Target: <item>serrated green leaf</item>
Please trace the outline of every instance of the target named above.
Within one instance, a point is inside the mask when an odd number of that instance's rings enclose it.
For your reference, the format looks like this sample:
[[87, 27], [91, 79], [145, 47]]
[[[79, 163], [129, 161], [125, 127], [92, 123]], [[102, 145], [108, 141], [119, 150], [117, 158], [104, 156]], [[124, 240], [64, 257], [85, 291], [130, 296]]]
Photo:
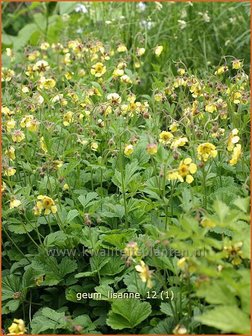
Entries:
[[151, 313], [151, 305], [147, 302], [142, 302], [138, 300], [134, 299], [118, 299], [112, 303], [112, 309], [109, 313], [109, 316], [107, 320], [107, 324], [113, 329], [120, 330], [127, 328], [133, 328], [139, 324], [147, 318]]
[[50, 330], [54, 332], [55, 330], [65, 328], [67, 323], [64, 313], [59, 313], [56, 311], [50, 308], [45, 307], [47, 308], [44, 308], [36, 314], [31, 323], [32, 333], [35, 334], [39, 334], [43, 332], [48, 331]]
[[66, 220], [67, 223], [69, 223], [75, 218], [78, 216], [79, 216], [79, 214], [78, 210], [74, 209], [72, 211], [71, 209], [68, 213]]
[[224, 305], [215, 308], [207, 312], [202, 315], [195, 318], [198, 321], [206, 325], [214, 327], [221, 330], [223, 332], [227, 333], [229, 332], [241, 334], [245, 334], [250, 335], [250, 320], [248, 315], [243, 312], [236, 306], [224, 306]]

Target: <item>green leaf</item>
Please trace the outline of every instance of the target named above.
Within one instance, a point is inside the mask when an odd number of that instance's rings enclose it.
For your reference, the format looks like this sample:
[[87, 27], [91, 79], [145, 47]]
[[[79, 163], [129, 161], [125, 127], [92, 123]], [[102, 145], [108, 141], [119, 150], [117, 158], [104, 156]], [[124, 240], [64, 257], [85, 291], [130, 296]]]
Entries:
[[91, 270], [93, 271], [97, 271], [101, 270], [101, 268], [105, 266], [110, 260], [110, 258], [109, 257], [105, 257], [101, 255], [95, 255], [90, 258], [90, 262]]
[[173, 330], [175, 326], [174, 321], [174, 319], [170, 317], [168, 317], [158, 323], [154, 328], [149, 331], [149, 334], [156, 335], [154, 334], [166, 335], [170, 334], [169, 335], [173, 333]]
[[135, 231], [133, 230], [125, 230], [124, 232], [122, 229], [120, 233], [119, 233], [112, 231], [108, 232], [101, 236], [101, 237], [103, 244], [104, 247], [111, 245], [116, 247], [120, 250], [124, 248], [128, 241], [132, 238], [135, 233]]
[[216, 281], [211, 284], [197, 291], [197, 295], [201, 297], [205, 297], [205, 299], [208, 303], [213, 304], [236, 305], [237, 303], [234, 295], [225, 282], [218, 282]]
[[47, 248], [56, 246], [59, 247], [63, 247], [65, 246], [65, 242], [67, 238], [67, 236], [64, 232], [60, 231], [57, 231], [49, 234], [45, 237], [44, 244]]
[[112, 293], [114, 292], [113, 288], [106, 284], [103, 285], [97, 286], [96, 285], [95, 290], [96, 292], [101, 294], [101, 298], [98, 300], [103, 300], [108, 301], [112, 299], [108, 297], [108, 293]]
[[100, 271], [100, 274], [103, 275], [109, 275], [111, 276], [119, 273], [125, 269], [125, 264], [119, 256], [115, 256], [111, 257], [108, 257], [108, 261], [105, 266], [102, 267]]
[[76, 5], [76, 3], [70, 2], [58, 2], [58, 4], [60, 15], [65, 14], [67, 14], [71, 12], [75, 9]]
[[107, 324], [113, 329], [117, 330], [121, 330], [125, 328], [133, 328], [139, 324], [147, 318], [151, 313], [151, 305], [147, 302], [142, 302], [138, 300], [134, 299], [126, 299], [122, 300], [118, 299], [113, 302], [107, 321]]
[[95, 249], [94, 250], [99, 247], [100, 241], [99, 243], [99, 238], [100, 232], [98, 228], [96, 228], [86, 227], [88, 226], [84, 227], [82, 231], [82, 235], [80, 238], [80, 243], [81, 243], [85, 246], [91, 249]]
[[62, 278], [66, 275], [73, 272], [77, 269], [77, 265], [76, 261], [71, 259], [67, 257], [64, 257], [59, 265], [59, 273], [61, 274]]
[[73, 319], [73, 324], [76, 325], [81, 326], [85, 332], [85, 334], [90, 333], [94, 331], [95, 331], [95, 326], [92, 322], [92, 321], [88, 315], [79, 315], [79, 316]]
[[69, 163], [67, 163], [62, 166], [59, 170], [60, 175], [63, 177], [69, 176], [72, 171], [79, 165], [79, 161], [72, 161]]
[[3, 276], [2, 283], [2, 313], [5, 314], [16, 311], [19, 307], [23, 300], [25, 299], [27, 291], [25, 287], [24, 287], [22, 283], [21, 278], [15, 275], [11, 274], [4, 277]]
[[38, 30], [38, 28], [35, 23], [30, 23], [26, 25], [19, 31], [19, 32], [17, 37], [14, 37], [12, 38], [13, 42], [13, 48], [14, 50], [18, 50], [24, 47], [29, 40], [31, 36], [34, 32]]
[[250, 321], [249, 316], [240, 310], [237, 306], [232, 306], [230, 305], [224, 306], [217, 307], [207, 312], [200, 316], [195, 318], [198, 321], [206, 325], [214, 327], [219, 329], [223, 332], [227, 333], [229, 332], [241, 334], [245, 334], [250, 335]]
[[44, 308], [38, 312], [36, 314], [31, 323], [32, 333], [33, 334], [39, 334], [46, 331], [50, 330], [54, 331], [58, 329], [61, 329], [66, 327], [67, 322], [65, 318], [65, 314], [63, 313], [59, 313], [56, 311], [50, 308], [45, 307], [47, 308]]
[[246, 213], [248, 213], [249, 209], [250, 201], [250, 197], [246, 197], [248, 198], [238, 198], [232, 203], [241, 210]]
[[70, 223], [72, 220], [78, 216], [79, 216], [79, 214], [78, 210], [74, 209], [75, 210], [70, 210], [68, 213], [66, 220], [67, 223]]
[[161, 312], [169, 316], [173, 316], [173, 312], [172, 311], [171, 306], [170, 304], [166, 302], [162, 302], [160, 308]]
[[213, 208], [218, 216], [221, 224], [223, 223], [225, 218], [229, 213], [230, 209], [229, 208], [226, 204], [219, 200], [218, 200], [214, 202]]
[[136, 275], [136, 270], [125, 275], [123, 280], [125, 284], [127, 287], [127, 291], [133, 293], [139, 293], [143, 298], [149, 290], [146, 285], [141, 279], [137, 273]]
[[41, 274], [45, 275], [44, 285], [52, 286], [64, 281], [66, 275], [73, 272], [77, 269], [77, 265], [76, 261], [73, 260], [68, 257], [64, 257], [58, 265], [56, 258], [52, 257], [46, 256], [43, 254], [36, 256], [32, 263], [32, 268]]
[[[126, 164], [123, 178], [124, 182], [124, 187], [125, 191], [128, 191], [130, 186], [130, 183], [134, 181], [134, 180], [138, 182], [140, 174], [139, 173], [135, 173], [139, 170], [139, 165], [137, 160], [134, 160], [133, 162]], [[122, 184], [122, 173], [117, 170], [116, 170], [112, 179], [112, 182], [120, 189], [121, 193], [123, 189]]]
[[94, 203], [93, 200], [97, 199], [98, 195], [96, 192], [91, 192], [86, 195], [82, 195], [78, 197], [78, 199], [82, 205], [84, 209], [84, 210], [89, 206], [90, 206]]
[[21, 222], [21, 220], [16, 218], [9, 218], [8, 221], [8, 225], [7, 223], [8, 230], [16, 234], [25, 234], [34, 230], [34, 229], [37, 224], [35, 223], [33, 223], [33, 227], [31, 224], [27, 223]]

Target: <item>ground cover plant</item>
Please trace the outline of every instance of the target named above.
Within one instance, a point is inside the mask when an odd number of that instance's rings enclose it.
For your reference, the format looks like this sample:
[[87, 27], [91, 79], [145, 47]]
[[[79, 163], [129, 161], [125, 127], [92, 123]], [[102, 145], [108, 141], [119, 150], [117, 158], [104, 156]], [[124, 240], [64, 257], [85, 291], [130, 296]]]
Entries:
[[62, 3], [3, 4], [2, 131], [2, 218], [2, 296], [3, 328], [6, 334], [216, 334], [222, 333], [250, 334], [250, 266], [249, 165], [250, 161], [249, 52], [249, 3]]

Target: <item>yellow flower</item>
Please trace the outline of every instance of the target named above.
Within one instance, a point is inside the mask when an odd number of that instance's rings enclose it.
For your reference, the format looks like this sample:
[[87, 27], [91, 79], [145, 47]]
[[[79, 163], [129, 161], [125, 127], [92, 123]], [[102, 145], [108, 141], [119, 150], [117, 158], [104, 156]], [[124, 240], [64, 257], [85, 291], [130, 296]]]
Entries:
[[164, 95], [160, 92], [156, 93], [154, 96], [154, 100], [158, 102], [159, 102], [163, 101], [164, 97]]
[[130, 145], [126, 145], [124, 150], [124, 154], [127, 156], [129, 156], [133, 153], [134, 149], [133, 145], [129, 144]]
[[228, 67], [226, 66], [221, 66], [215, 71], [215, 75], [220, 75], [227, 71], [228, 69]]
[[14, 132], [13, 130], [12, 137], [13, 142], [18, 143], [24, 140], [25, 138], [25, 137], [24, 133], [20, 130], [15, 130]]
[[122, 53], [127, 51], [127, 47], [123, 44], [120, 44], [117, 48], [117, 52]]
[[186, 158], [180, 162], [178, 169], [175, 171], [168, 173], [168, 176], [167, 176], [169, 180], [173, 180], [177, 179], [182, 182], [186, 181], [188, 184], [192, 183], [194, 179], [192, 175], [196, 173], [197, 169], [197, 167], [195, 163], [192, 163], [192, 159], [190, 158]]
[[231, 95], [231, 100], [232, 100], [234, 104], [239, 104], [241, 101], [242, 96], [241, 92], [237, 91], [235, 93], [234, 91]]
[[182, 325], [178, 324], [173, 330], [173, 334], [178, 335], [182, 335], [187, 334], [187, 329]]
[[53, 199], [47, 196], [43, 195], [39, 195], [37, 198], [38, 200], [33, 210], [35, 215], [40, 215], [44, 210], [44, 215], [47, 215], [51, 213], [55, 214], [57, 212], [57, 208]]
[[156, 56], [159, 57], [161, 54], [163, 50], [163, 46], [161, 45], [159, 47], [158, 45], [155, 49], [155, 51], [154, 51]]
[[78, 71], [78, 75], [81, 77], [84, 77], [86, 73], [87, 72], [83, 69], [81, 69]]
[[22, 93], [29, 93], [29, 88], [26, 86], [22, 85], [21, 89]]
[[197, 151], [199, 160], [201, 160], [205, 162], [211, 157], [214, 158], [217, 156], [217, 152], [216, 148], [213, 144], [209, 143], [203, 143], [198, 146]]
[[92, 142], [91, 145], [91, 150], [96, 151], [97, 151], [97, 150], [99, 146], [97, 142]]
[[112, 113], [112, 107], [110, 105], [107, 107], [106, 108], [104, 112], [105, 117], [106, 116]]
[[147, 147], [147, 151], [150, 155], [154, 155], [156, 154], [158, 149], [157, 144], [148, 144]]
[[121, 96], [120, 98], [119, 94], [115, 93], [111, 93], [107, 95], [107, 100], [112, 104], [120, 104], [121, 102]]
[[[186, 81], [183, 79], [185, 78], [177, 77], [174, 82], [173, 85], [174, 88], [177, 88], [182, 86], [186, 86]], [[192, 84], [191, 91], [192, 92], [196, 92], [198, 88], [197, 86], [193, 85]], [[193, 96], [194, 98], [194, 95]]]
[[237, 69], [235, 70], [241, 69], [243, 65], [241, 61], [239, 60], [235, 60], [233, 61], [232, 62], [232, 69]]
[[32, 71], [44, 72], [49, 69], [50, 69], [50, 67], [47, 61], [43, 60], [40, 60], [36, 62], [32, 69], [34, 70]]
[[167, 131], [162, 131], [159, 135], [159, 142], [162, 144], [166, 145], [170, 143], [173, 138], [173, 134], [171, 132]]
[[5, 153], [7, 157], [11, 160], [15, 160], [15, 148], [12, 146], [10, 146], [9, 149], [6, 150]]
[[16, 173], [16, 169], [13, 168], [13, 167], [9, 167], [5, 170], [4, 175], [7, 176], [12, 176]]
[[113, 77], [120, 77], [124, 75], [124, 70], [122, 69], [116, 68], [113, 72]]
[[13, 59], [14, 57], [13, 50], [10, 48], [6, 48], [6, 55], [11, 58]]
[[134, 66], [136, 69], [141, 67], [142, 63], [143, 62], [137, 61], [134, 63]]
[[46, 42], [42, 42], [44, 43], [41, 43], [40, 48], [42, 50], [47, 50], [50, 46], [50, 44]]
[[196, 98], [201, 95], [202, 89], [201, 85], [199, 84], [201, 83], [197, 83], [193, 84], [190, 88], [190, 92], [192, 93], [192, 97], [195, 98]]
[[1, 188], [1, 192], [3, 193], [6, 189], [6, 184], [7, 183], [3, 182]]
[[185, 69], [181, 68], [180, 67], [177, 71], [180, 76], [183, 76], [185, 73]]
[[39, 87], [40, 89], [44, 89], [49, 90], [54, 88], [56, 84], [56, 81], [54, 79], [50, 78], [41, 77], [39, 81]]
[[189, 258], [185, 257], [183, 257], [177, 261], [177, 265], [180, 269], [184, 270], [186, 266], [187, 260]]
[[135, 242], [129, 242], [124, 249], [124, 252], [126, 256], [130, 257], [137, 256], [138, 254], [139, 249], [137, 243]]
[[136, 271], [140, 273], [140, 277], [143, 282], [146, 283], [148, 288], [152, 288], [153, 286], [152, 279], [151, 281], [152, 273], [154, 271], [150, 271], [147, 265], [141, 259], [140, 264], [135, 266]]
[[211, 113], [215, 112], [216, 110], [217, 112], [217, 108], [215, 104], [212, 104], [210, 103], [205, 106], [205, 111]]
[[123, 75], [122, 77], [121, 75], [120, 81], [127, 84], [132, 84], [132, 81], [128, 75]]
[[227, 148], [228, 151], [232, 151], [234, 147], [235, 144], [239, 142], [240, 138], [238, 135], [239, 132], [237, 128], [233, 129], [229, 135], [228, 139]]
[[234, 147], [232, 157], [229, 162], [229, 164], [233, 166], [234, 165], [236, 165], [242, 153], [241, 149], [241, 145], [239, 144], [238, 144]]
[[18, 207], [20, 204], [21, 206], [21, 201], [17, 199], [12, 199], [10, 202], [10, 209], [12, 209]]
[[95, 76], [96, 77], [101, 77], [104, 73], [105, 75], [106, 70], [106, 66], [105, 66], [100, 62], [96, 63], [96, 64], [92, 66], [91, 70], [91, 74]]
[[35, 279], [35, 282], [38, 287], [39, 286], [43, 283], [44, 279], [44, 276], [42, 275], [40, 276]]
[[176, 139], [172, 142], [171, 147], [173, 149], [175, 149], [179, 147], [183, 147], [188, 141], [189, 140], [185, 137], [181, 137], [181, 138]]
[[65, 126], [69, 126], [73, 121], [73, 112], [69, 111], [70, 112], [65, 113], [63, 117], [63, 125]]
[[54, 159], [53, 164], [54, 169], [58, 169], [62, 167], [64, 162], [60, 160], [55, 160]]
[[43, 136], [41, 137], [40, 138], [40, 147], [44, 152], [45, 153], [49, 152], [48, 151], [45, 141]]
[[33, 115], [27, 115], [21, 120], [20, 125], [23, 129], [25, 127], [32, 132], [36, 132], [38, 128], [39, 122], [35, 119]]
[[13, 70], [5, 68], [6, 67], [2, 67], [1, 74], [1, 81], [3, 82], [7, 82], [11, 81], [14, 76], [15, 76], [15, 72]]
[[230, 258], [233, 265], [237, 265], [241, 264], [243, 256], [243, 252], [242, 249], [243, 243], [241, 242], [237, 242], [232, 244], [232, 242], [228, 241], [230, 242], [225, 243], [224, 248], [223, 246], [224, 251], [226, 254], [226, 258]]
[[40, 105], [42, 105], [44, 101], [44, 99], [38, 92], [34, 94], [32, 98], [35, 104]]
[[178, 123], [175, 122], [171, 124], [169, 128], [170, 131], [172, 132], [176, 132], [178, 128]]
[[125, 69], [127, 66], [128, 65], [124, 62], [119, 62], [117, 66], [117, 69]]
[[212, 228], [216, 226], [216, 224], [211, 220], [207, 218], [203, 218], [201, 222], [201, 225], [206, 228]]
[[14, 114], [15, 114], [15, 112], [10, 110], [7, 106], [2, 106], [2, 114], [8, 116], [9, 117]]
[[70, 53], [66, 53], [64, 57], [64, 62], [63, 60], [64, 64], [66, 64], [66, 65], [71, 63], [71, 54]]
[[92, 96], [100, 96], [98, 97], [102, 96], [101, 92], [97, 89], [99, 88], [93, 87], [89, 89], [88, 88], [87, 94], [89, 97]]
[[52, 98], [51, 97], [51, 102], [54, 103], [60, 102], [58, 103], [62, 106], [66, 106], [68, 103], [66, 99], [64, 99], [63, 94], [59, 94], [57, 95]]
[[40, 52], [36, 50], [32, 52], [28, 55], [28, 60], [31, 61], [33, 61], [40, 56]]
[[143, 55], [145, 52], [145, 48], [137, 48], [136, 53], [138, 57], [139, 55], [139, 57]]
[[6, 121], [6, 128], [8, 134], [12, 129], [14, 129], [16, 125], [16, 121], [14, 119], [10, 119]]
[[69, 190], [69, 186], [66, 182], [63, 186], [63, 190], [65, 191]]
[[14, 319], [12, 324], [11, 325], [8, 329], [9, 331], [8, 335], [21, 335], [25, 333], [26, 331], [25, 324], [23, 320], [21, 319]]

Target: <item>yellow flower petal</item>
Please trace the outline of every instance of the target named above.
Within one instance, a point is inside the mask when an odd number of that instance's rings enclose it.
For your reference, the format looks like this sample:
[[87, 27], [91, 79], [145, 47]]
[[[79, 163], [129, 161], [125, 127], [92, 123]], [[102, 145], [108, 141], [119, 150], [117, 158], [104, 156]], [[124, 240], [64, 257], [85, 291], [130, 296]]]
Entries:
[[191, 163], [189, 166], [189, 172], [192, 174], [196, 173], [197, 169], [197, 165], [195, 163]]
[[186, 182], [190, 184], [191, 183], [195, 180], [194, 179], [192, 175], [187, 175], [186, 178]]

